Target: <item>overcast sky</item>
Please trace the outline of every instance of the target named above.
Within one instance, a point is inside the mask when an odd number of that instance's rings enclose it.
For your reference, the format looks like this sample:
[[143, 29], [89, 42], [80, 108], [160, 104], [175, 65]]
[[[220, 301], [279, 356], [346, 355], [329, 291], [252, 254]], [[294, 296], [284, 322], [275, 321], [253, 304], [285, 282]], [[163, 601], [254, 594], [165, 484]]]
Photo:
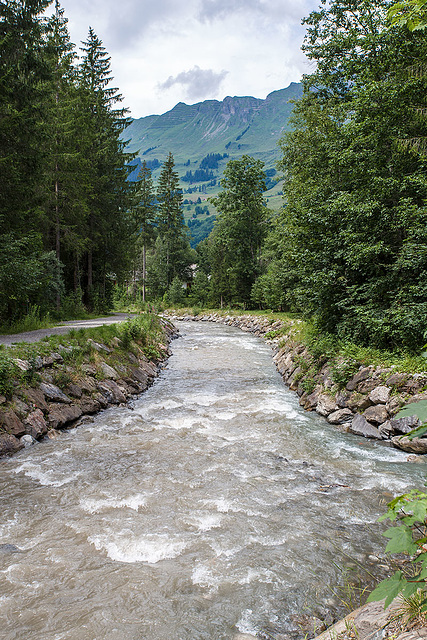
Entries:
[[78, 46], [86, 38], [89, 25], [93, 28], [111, 57], [114, 84], [124, 96], [124, 105], [129, 108], [133, 118], [166, 112], [180, 101], [190, 104], [208, 99], [222, 100], [226, 95], [237, 96], [251, 95], [262, 99], [272, 91], [286, 87], [293, 81], [299, 81], [303, 73], [309, 72], [311, 67], [300, 50], [304, 32], [301, 19], [319, 6], [319, 0], [92, 0], [62, 0], [72, 41]]

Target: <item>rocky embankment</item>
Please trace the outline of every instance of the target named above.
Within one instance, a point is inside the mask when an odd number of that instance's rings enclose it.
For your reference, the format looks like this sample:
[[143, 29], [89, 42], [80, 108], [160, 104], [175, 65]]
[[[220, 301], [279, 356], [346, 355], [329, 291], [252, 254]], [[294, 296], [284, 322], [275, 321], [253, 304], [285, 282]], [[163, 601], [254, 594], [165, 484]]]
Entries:
[[395, 418], [402, 406], [427, 400], [427, 373], [416, 374], [397, 372], [393, 369], [374, 366], [364, 366], [353, 361], [337, 358], [333, 360], [315, 359], [306, 346], [295, 339], [294, 324], [251, 315], [231, 316], [214, 313], [195, 316], [167, 314], [171, 320], [204, 321], [217, 322], [236, 327], [268, 340], [273, 345], [275, 364], [286, 385], [300, 396], [300, 405], [309, 411], [316, 411], [339, 429], [360, 436], [386, 442], [411, 454], [409, 461], [425, 461], [424, 457], [415, 454], [427, 454], [427, 437], [408, 438], [407, 434], [421, 424], [416, 414]]
[[[81, 358], [73, 357], [74, 346], [59, 345], [57, 351], [27, 360], [14, 358], [14, 366], [22, 375], [13, 380], [14, 391], [10, 398], [0, 395], [0, 456], [10, 455], [45, 438], [57, 438], [62, 430], [76, 426], [93, 414], [111, 406], [123, 404], [146, 390], [158, 374], [162, 363], [170, 355], [169, 342], [178, 334], [172, 324], [162, 320], [163, 341], [157, 345], [158, 358], [147, 359], [142, 348], [134, 343], [132, 350], [125, 350], [119, 337], [115, 337], [108, 346], [89, 338]], [[26, 376], [32, 380], [29, 384], [24, 383]]]

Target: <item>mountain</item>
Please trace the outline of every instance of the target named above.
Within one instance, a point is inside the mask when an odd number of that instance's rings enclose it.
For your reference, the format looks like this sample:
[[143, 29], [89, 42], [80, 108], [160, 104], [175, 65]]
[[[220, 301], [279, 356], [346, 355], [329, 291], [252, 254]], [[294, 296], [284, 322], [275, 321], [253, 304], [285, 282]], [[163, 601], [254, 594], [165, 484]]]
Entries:
[[272, 92], [265, 100], [252, 97], [226, 97], [223, 101], [209, 100], [192, 105], [178, 103], [173, 109], [162, 115], [153, 115], [133, 120], [124, 133], [124, 138], [130, 140], [128, 150], [132, 152], [137, 151], [139, 156], [145, 159], [165, 159], [170, 150], [177, 164], [185, 163], [189, 158], [192, 163], [210, 153], [223, 153], [227, 151], [231, 157], [240, 156], [245, 153], [258, 156], [265, 156], [265, 162], [273, 156], [277, 157], [276, 143], [286, 129], [292, 106], [289, 101], [299, 98], [302, 93], [302, 84], [292, 83], [288, 88]]
[[177, 170], [181, 178], [185, 201], [184, 214], [194, 237], [193, 246], [207, 234], [213, 224], [214, 208], [206, 199], [219, 191], [219, 179], [228, 160], [247, 154], [263, 161], [267, 170], [269, 190], [266, 194], [268, 205], [277, 209], [281, 202], [280, 185], [276, 185], [277, 181], [275, 166], [279, 156], [278, 141], [289, 126], [288, 122], [293, 106], [289, 101], [298, 99], [302, 94], [302, 84], [292, 83], [286, 88], [272, 92], [264, 99], [249, 97], [226, 97], [223, 101], [209, 100], [192, 105], [178, 103], [173, 109], [162, 115], [153, 115], [133, 120], [123, 134], [123, 139], [128, 140], [127, 151], [139, 153], [130, 179], [136, 179], [142, 159], [152, 169], [154, 180], [158, 178], [162, 163], [169, 152], [173, 153]]

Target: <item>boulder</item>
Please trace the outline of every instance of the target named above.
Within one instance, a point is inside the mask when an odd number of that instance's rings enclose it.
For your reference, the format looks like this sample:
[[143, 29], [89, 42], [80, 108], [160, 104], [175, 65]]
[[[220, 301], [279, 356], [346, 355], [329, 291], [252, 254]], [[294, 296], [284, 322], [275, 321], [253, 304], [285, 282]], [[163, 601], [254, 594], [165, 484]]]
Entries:
[[328, 422], [335, 425], [342, 424], [352, 421], [354, 415], [349, 408], [344, 408], [333, 412], [327, 418]]
[[397, 388], [403, 385], [406, 381], [408, 377], [408, 375], [403, 373], [394, 373], [386, 380], [385, 384], [389, 387], [397, 387]]
[[391, 389], [386, 386], [377, 386], [369, 393], [369, 397], [370, 401], [374, 404], [385, 404], [389, 401]]
[[112, 380], [105, 380], [98, 383], [97, 387], [101, 393], [106, 399], [108, 403], [113, 404], [118, 404], [126, 402], [126, 397], [120, 389], [118, 385]]
[[0, 433], [0, 456], [11, 455], [22, 449], [24, 445], [17, 438], [10, 434], [6, 433]]
[[71, 399], [62, 392], [58, 387], [53, 384], [44, 383], [40, 383], [39, 387], [47, 399], [52, 402], [71, 403]]
[[20, 438], [20, 442], [23, 446], [24, 448], [28, 448], [32, 446], [37, 442], [35, 438], [31, 435], [30, 434], [26, 434]]
[[43, 392], [39, 389], [32, 388], [28, 388], [24, 391], [27, 402], [31, 402], [35, 408], [40, 408], [43, 412], [47, 413], [49, 409], [48, 405], [45, 399]]
[[320, 392], [320, 387], [316, 388], [312, 393], [307, 395], [302, 405], [305, 409], [310, 411], [315, 409], [318, 403]]
[[417, 454], [427, 454], [427, 438], [414, 438], [411, 440], [406, 436], [394, 436], [391, 440], [394, 446], [407, 452]]
[[388, 413], [384, 405], [373, 405], [375, 406], [368, 407], [363, 413], [364, 418], [368, 421], [375, 424], [381, 424], [387, 421], [389, 417]]
[[85, 397], [80, 399], [78, 403], [80, 407], [83, 414], [93, 414], [101, 410], [101, 405], [99, 401], [93, 398]]
[[28, 404], [21, 399], [16, 395], [15, 394], [12, 398], [12, 403], [14, 412], [21, 420], [27, 415], [30, 410], [30, 408]]
[[390, 424], [393, 430], [394, 434], [406, 434], [408, 433], [420, 425], [421, 423], [420, 419], [416, 415], [399, 418], [395, 418], [390, 420]]
[[353, 419], [349, 428], [349, 431], [354, 434], [368, 438], [382, 440], [379, 430], [371, 424], [361, 415], [357, 414]]
[[398, 412], [401, 407], [405, 402], [402, 396], [398, 395], [394, 396], [392, 396], [386, 405], [386, 408], [390, 415], [393, 415]]
[[347, 384], [345, 388], [349, 391], [354, 391], [360, 382], [364, 381], [370, 377], [372, 371], [370, 367], [366, 367], [359, 370]]
[[112, 353], [112, 350], [102, 343], [98, 343], [93, 340], [89, 338], [87, 342], [90, 346], [98, 352], [101, 352]]
[[356, 391], [353, 391], [347, 401], [347, 405], [349, 409], [350, 409], [354, 412], [358, 412], [358, 413], [362, 412], [373, 404], [371, 402], [367, 395], [363, 395]]
[[318, 401], [316, 408], [316, 412], [325, 417], [337, 410], [337, 406], [334, 398], [327, 394], [319, 394]]
[[77, 398], [81, 398], [83, 391], [81, 387], [73, 383], [70, 383], [65, 390], [67, 394], [72, 396], [73, 397]]
[[12, 410], [6, 411], [0, 411], [0, 423], [3, 427], [5, 431], [14, 436], [19, 437], [25, 435], [26, 431], [24, 424]]
[[26, 428], [26, 433], [30, 435], [36, 439], [47, 433], [48, 428], [47, 424], [41, 409], [37, 409], [28, 415], [24, 421]]
[[60, 429], [65, 427], [69, 423], [74, 421], [79, 418], [82, 414], [81, 408], [77, 405], [72, 404], [70, 405], [52, 405], [50, 411], [48, 415], [48, 419], [49, 427], [53, 429]]
[[107, 379], [114, 380], [118, 380], [119, 376], [116, 370], [105, 362], [101, 362], [99, 365], [99, 368], [103, 376]]

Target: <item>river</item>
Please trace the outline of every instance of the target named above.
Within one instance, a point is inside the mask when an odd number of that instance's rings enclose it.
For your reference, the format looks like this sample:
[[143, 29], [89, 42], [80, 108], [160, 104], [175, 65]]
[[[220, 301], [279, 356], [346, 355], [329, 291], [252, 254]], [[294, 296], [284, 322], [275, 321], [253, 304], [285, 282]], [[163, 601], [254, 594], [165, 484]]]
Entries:
[[300, 612], [307, 606], [328, 604], [344, 563], [369, 563], [369, 556], [381, 554], [386, 544], [376, 520], [392, 496], [414, 485], [422, 488], [424, 466], [407, 463], [405, 453], [339, 431], [320, 416], [302, 411], [296, 396], [285, 387], [272, 362], [270, 348], [264, 342], [237, 329], [210, 323], [178, 323], [182, 337], [172, 343], [173, 355], [154, 385], [134, 403], [134, 408], [114, 408], [97, 415], [94, 421], [69, 431], [59, 440], [44, 442], [0, 462], [0, 639], [12, 640], [231, 640], [242, 634], [256, 635], [269, 626], [285, 624], [289, 614]]

